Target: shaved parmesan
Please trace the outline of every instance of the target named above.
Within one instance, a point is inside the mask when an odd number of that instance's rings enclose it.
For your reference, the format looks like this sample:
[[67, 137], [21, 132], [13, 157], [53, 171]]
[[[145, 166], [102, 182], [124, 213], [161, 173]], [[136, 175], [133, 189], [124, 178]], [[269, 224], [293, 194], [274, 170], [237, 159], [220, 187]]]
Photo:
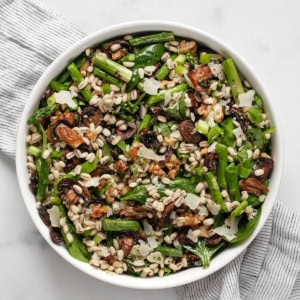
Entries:
[[234, 234], [231, 230], [231, 229], [227, 227], [224, 225], [221, 226], [214, 229], [214, 231], [215, 233], [223, 237], [227, 240], [229, 241], [233, 240], [236, 236]]
[[144, 232], [147, 236], [151, 235], [154, 231], [152, 226], [150, 225], [146, 219], [144, 219], [143, 222]]
[[189, 193], [187, 193], [187, 195], [184, 199], [184, 203], [191, 209], [193, 210], [197, 208], [199, 205], [201, 201], [201, 198], [193, 194]]
[[158, 245], [156, 240], [155, 237], [156, 236], [149, 236], [148, 238], [147, 236], [147, 241], [149, 245], [149, 246], [151, 249], [155, 249]]
[[160, 82], [151, 77], [152, 78], [145, 78], [144, 80], [143, 89], [147, 94], [152, 95], [156, 95], [158, 92], [159, 87], [160, 89]]
[[100, 177], [93, 177], [89, 179], [88, 180], [83, 182], [84, 186], [88, 188], [89, 187], [96, 187], [98, 186], [100, 181]]
[[187, 238], [188, 238], [194, 242], [195, 244], [198, 240], [198, 238], [190, 228], [187, 234]]
[[164, 94], [164, 106], [167, 106], [172, 98], [171, 93], [168, 91], [167, 90]]
[[158, 155], [151, 149], [147, 148], [143, 146], [143, 147], [140, 148], [138, 152], [138, 156], [142, 157], [146, 159], [158, 161], [162, 161], [165, 160], [165, 156], [163, 155]]
[[211, 201], [207, 201], [207, 209], [214, 215], [218, 215], [220, 210], [220, 205], [217, 204], [210, 200]]
[[51, 206], [53, 207], [47, 210], [47, 212], [48, 212], [52, 228], [53, 227], [60, 227], [60, 218], [61, 216], [58, 206], [54, 205], [55, 206]]
[[139, 251], [140, 255], [145, 257], [145, 256], [149, 255], [149, 254], [151, 250], [151, 248], [146, 244], [141, 244], [139, 247]]
[[248, 107], [252, 106], [252, 103], [254, 99], [255, 92], [254, 90], [250, 90], [245, 93], [241, 94], [238, 95], [239, 103], [239, 107]]
[[71, 108], [76, 108], [77, 106], [77, 105], [73, 100], [70, 92], [66, 91], [61, 91], [57, 93], [54, 93], [56, 103], [61, 104], [65, 104], [69, 106]]

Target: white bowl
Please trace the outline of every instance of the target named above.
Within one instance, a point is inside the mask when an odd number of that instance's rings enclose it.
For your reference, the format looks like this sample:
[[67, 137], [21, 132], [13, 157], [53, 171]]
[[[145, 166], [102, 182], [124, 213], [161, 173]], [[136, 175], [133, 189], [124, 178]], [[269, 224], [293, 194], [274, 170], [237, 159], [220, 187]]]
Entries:
[[[283, 167], [282, 137], [280, 133], [279, 123], [271, 105], [271, 102], [258, 77], [252, 69], [240, 55], [222, 41], [203, 31], [186, 25], [161, 21], [139, 21], [120, 24], [100, 30], [92, 34], [81, 40], [69, 48], [54, 61], [43, 74], [33, 89], [27, 102], [21, 118], [17, 139], [16, 162], [16, 167], [19, 185], [27, 208], [32, 219], [39, 231], [52, 248], [67, 261], [78, 269], [95, 278], [113, 284], [126, 287], [144, 289], [156, 289], [173, 287], [189, 283], [205, 277], [217, 271], [229, 263], [241, 253], [251, 242], [263, 227], [270, 213], [275, 202]], [[93, 47], [104, 41], [130, 33], [145, 32], [151, 31], [173, 31], [175, 35], [193, 39], [198, 41], [227, 57], [232, 57], [241, 73], [245, 76], [264, 100], [266, 111], [270, 117], [273, 126], [277, 127], [272, 139], [273, 146], [272, 153], [275, 163], [271, 179], [268, 196], [264, 204], [260, 220], [258, 225], [255, 231], [249, 239], [241, 245], [224, 250], [213, 259], [209, 268], [205, 269], [200, 268], [191, 268], [162, 278], [158, 277], [142, 279], [125, 275], [112, 275], [93, 267], [86, 263], [83, 263], [71, 257], [64, 247], [53, 244], [49, 236], [49, 229], [44, 225], [39, 216], [35, 204], [35, 198], [30, 190], [28, 185], [29, 181], [26, 166], [26, 145], [25, 141], [26, 133], [26, 122], [29, 117], [37, 106], [40, 99], [51, 79], [57, 76], [68, 64], [88, 47]]]

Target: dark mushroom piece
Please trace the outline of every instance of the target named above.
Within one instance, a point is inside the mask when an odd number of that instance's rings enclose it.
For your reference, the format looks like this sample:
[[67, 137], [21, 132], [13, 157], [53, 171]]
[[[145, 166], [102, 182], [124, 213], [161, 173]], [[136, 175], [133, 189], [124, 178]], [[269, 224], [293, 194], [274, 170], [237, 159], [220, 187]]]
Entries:
[[180, 123], [179, 130], [182, 137], [184, 141], [188, 143], [197, 144], [202, 141], [207, 139], [206, 138], [206, 137], [198, 132], [197, 132], [193, 122], [190, 120], [185, 120]]
[[114, 170], [109, 167], [105, 165], [102, 165], [98, 166], [92, 173], [91, 171], [91, 175], [92, 177], [101, 176], [105, 174], [115, 175], [117, 173]]
[[169, 202], [165, 207], [162, 213], [162, 215], [160, 219], [158, 224], [162, 227], [163, 227], [167, 226], [171, 224], [171, 220], [170, 217], [173, 210], [175, 206], [175, 202]]
[[[260, 157], [254, 163], [252, 172], [251, 177], [253, 177], [257, 179], [262, 182], [264, 182], [270, 175], [272, 171], [274, 163], [273, 159], [264, 157]], [[256, 174], [255, 176], [255, 171], [261, 169], [263, 170], [263, 174], [258, 176]]]
[[261, 183], [258, 179], [249, 177], [250, 178], [244, 179], [246, 180], [241, 181], [239, 185], [241, 190], [245, 191], [256, 196], [260, 196], [262, 192], [268, 192], [268, 188]]
[[241, 127], [244, 132], [247, 130], [249, 123], [245, 116], [241, 111], [241, 110], [235, 107], [231, 107], [229, 111], [230, 115], [239, 123]]
[[[137, 128], [135, 127], [133, 128], [131, 128], [125, 131], [117, 130], [116, 129], [114, 133], [115, 137], [117, 136], [120, 136], [121, 138], [121, 140], [125, 140], [129, 139], [135, 135], [137, 131]], [[111, 136], [106, 138], [107, 142], [112, 143], [113, 139], [113, 137]]]
[[223, 239], [222, 237], [216, 234], [215, 235], [209, 238], [205, 238], [204, 241], [206, 245], [216, 245], [221, 243]]
[[[105, 45], [105, 46], [102, 51], [112, 58], [112, 60], [116, 60], [119, 59], [125, 55], [132, 49], [130, 44], [127, 41], [123, 40], [115, 40], [111, 42]], [[120, 48], [115, 50], [116, 51], [112, 51], [112, 46], [114, 45], [118, 45], [118, 43], [121, 47]]]
[[41, 206], [38, 210], [38, 213], [40, 217], [44, 224], [48, 227], [51, 225], [50, 218], [49, 214], [47, 210], [49, 209], [54, 205], [50, 204], [46, 204], [48, 205]]
[[208, 152], [204, 157], [204, 166], [207, 167], [208, 171], [215, 172], [216, 172], [218, 159], [218, 154], [216, 153]]
[[196, 255], [192, 253], [187, 253], [184, 255], [186, 255], [188, 267], [192, 267], [196, 265], [195, 263], [198, 261], [199, 261], [199, 257]]
[[63, 238], [61, 233], [59, 229], [59, 228], [54, 227], [50, 226], [49, 228], [50, 234], [51, 239], [53, 243], [58, 244], [64, 243], [63, 242]]
[[187, 236], [188, 228], [185, 228], [179, 232], [177, 236], [177, 238], [180, 244], [182, 245], [186, 245], [195, 246], [196, 244], [196, 242], [194, 242], [190, 239]]
[[157, 135], [158, 135], [156, 131], [151, 131], [144, 128], [144, 129], [141, 130], [140, 135], [140, 140], [147, 148], [158, 149], [159, 147], [159, 143], [157, 139]]
[[89, 127], [91, 123], [95, 124], [95, 126], [97, 126], [103, 123], [103, 115], [101, 111], [97, 108], [92, 106], [88, 106], [84, 108], [83, 108], [80, 116], [81, 118], [81, 122], [84, 126]]
[[145, 206], [129, 207], [129, 206], [120, 211], [120, 217], [130, 220], [141, 220], [146, 218], [149, 222], [151, 225], [155, 225], [157, 222], [157, 216], [154, 210], [146, 207]]

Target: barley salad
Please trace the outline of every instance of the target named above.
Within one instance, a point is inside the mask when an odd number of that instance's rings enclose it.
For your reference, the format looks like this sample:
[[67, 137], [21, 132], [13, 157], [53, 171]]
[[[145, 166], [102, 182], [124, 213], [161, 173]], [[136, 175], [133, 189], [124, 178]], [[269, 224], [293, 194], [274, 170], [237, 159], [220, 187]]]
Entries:
[[274, 162], [271, 156], [271, 136], [274, 129], [264, 111], [263, 100], [239, 73], [232, 58], [226, 58], [196, 41], [175, 36], [172, 32], [155, 32], [147, 34], [129, 34], [103, 43], [96, 48], [89, 48], [76, 59], [56, 78], [52, 80], [40, 101], [39, 106], [28, 120], [27, 151], [27, 166], [30, 182], [30, 187], [36, 198], [39, 215], [49, 230], [53, 243], [64, 245], [72, 256], [97, 268], [111, 272], [142, 277], [165, 276], [183, 269], [199, 266], [208, 268], [212, 257], [224, 249], [243, 242], [250, 237], [259, 220]]

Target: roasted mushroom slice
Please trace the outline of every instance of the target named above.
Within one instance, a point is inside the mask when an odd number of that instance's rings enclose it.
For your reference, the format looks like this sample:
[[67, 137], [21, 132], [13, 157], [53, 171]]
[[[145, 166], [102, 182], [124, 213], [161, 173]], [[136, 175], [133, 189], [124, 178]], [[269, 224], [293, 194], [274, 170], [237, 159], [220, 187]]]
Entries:
[[199, 65], [196, 69], [189, 71], [188, 76], [190, 79], [192, 83], [195, 90], [199, 92], [204, 92], [208, 90], [209, 88], [208, 78], [209, 80], [212, 76], [210, 68], [206, 65]]
[[119, 240], [120, 246], [123, 251], [124, 255], [124, 257], [127, 257], [129, 254], [134, 244], [134, 240], [133, 238], [128, 236], [125, 236], [123, 237]]
[[175, 202], [171, 202], [165, 206], [158, 224], [162, 227], [163, 227], [167, 226], [171, 224], [171, 220], [170, 217], [175, 205]]
[[63, 124], [60, 124], [56, 127], [55, 132], [56, 134], [61, 141], [63, 141], [71, 147], [75, 149], [76, 148], [84, 142], [82, 136], [75, 131], [69, 127]]
[[[273, 159], [265, 157], [261, 157], [257, 159], [254, 164], [253, 167], [252, 175], [251, 176], [257, 179], [262, 182], [264, 182], [270, 175], [272, 171], [274, 163]], [[257, 170], [261, 170], [261, 172], [260, 172]], [[256, 175], [258, 173], [261, 175]], [[263, 174], [260, 174], [261, 173]]]
[[188, 143], [197, 144], [202, 141], [207, 139], [205, 137], [205, 136], [196, 131], [196, 129], [193, 122], [190, 120], [185, 120], [180, 123], [179, 130], [182, 137], [184, 141]]

